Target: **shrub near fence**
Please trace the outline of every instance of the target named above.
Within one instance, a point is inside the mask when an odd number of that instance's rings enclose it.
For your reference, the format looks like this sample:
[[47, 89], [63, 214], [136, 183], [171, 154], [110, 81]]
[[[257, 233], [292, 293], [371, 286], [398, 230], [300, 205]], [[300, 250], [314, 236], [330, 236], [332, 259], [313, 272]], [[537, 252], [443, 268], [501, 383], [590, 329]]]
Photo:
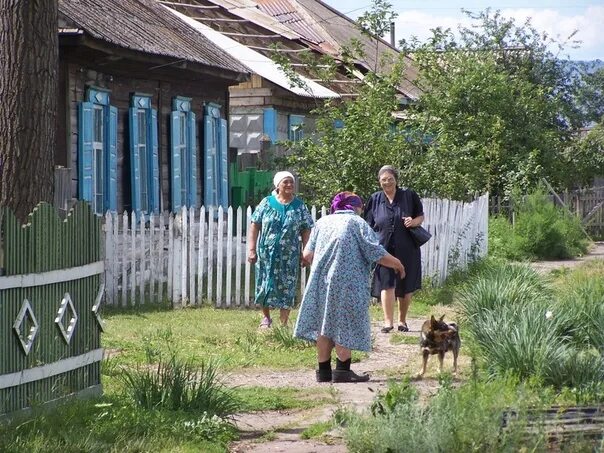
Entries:
[[[208, 301], [218, 307], [247, 307], [253, 304], [253, 267], [248, 263], [244, 223], [251, 215], [251, 208], [201, 208], [183, 209], [178, 215], [168, 214], [138, 218], [134, 213], [119, 215], [108, 212], [105, 217], [105, 275], [107, 304], [123, 306], [170, 301], [176, 306], [195, 305]], [[433, 234], [433, 238], [422, 248], [422, 266], [424, 275], [441, 284], [454, 268], [464, 269], [471, 260], [487, 255], [488, 195], [484, 195], [470, 203], [428, 198], [423, 200], [426, 219], [424, 226]], [[326, 209], [311, 207], [311, 213], [314, 219], [326, 214]], [[301, 269], [300, 290], [304, 289], [308, 269]]]
[[3, 274], [0, 278], [0, 418], [29, 407], [75, 394], [100, 393], [100, 363], [102, 356], [100, 341], [101, 323], [98, 312], [103, 291], [101, 280], [104, 269], [101, 253], [101, 222], [86, 203], [80, 201], [71, 210], [65, 221], [60, 220], [55, 209], [42, 202], [30, 215], [27, 224], [22, 226], [11, 212], [6, 209], [2, 211], [0, 226], [3, 236]]

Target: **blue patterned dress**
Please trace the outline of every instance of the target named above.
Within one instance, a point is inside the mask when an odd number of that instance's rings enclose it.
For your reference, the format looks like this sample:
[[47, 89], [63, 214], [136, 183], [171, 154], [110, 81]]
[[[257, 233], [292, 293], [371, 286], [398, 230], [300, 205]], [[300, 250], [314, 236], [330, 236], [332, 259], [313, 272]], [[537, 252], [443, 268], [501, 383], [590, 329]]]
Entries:
[[367, 351], [371, 350], [371, 339], [369, 309], [370, 297], [370, 265], [387, 254], [386, 250], [380, 245], [376, 234], [363, 219], [352, 211], [344, 210], [321, 218], [312, 232], [306, 248], [314, 252], [313, 262], [294, 331], [296, 337], [315, 342], [320, 334], [330, 338], [337, 344], [353, 350]]
[[312, 228], [313, 220], [307, 208], [299, 198], [294, 198], [289, 204], [281, 204], [273, 194], [262, 200], [251, 216], [251, 222], [259, 224], [261, 228], [257, 246], [257, 252], [258, 260], [255, 267], [255, 303], [264, 307], [289, 309], [293, 307], [296, 294], [298, 276], [300, 265], [300, 242], [299, 237], [301, 232]]

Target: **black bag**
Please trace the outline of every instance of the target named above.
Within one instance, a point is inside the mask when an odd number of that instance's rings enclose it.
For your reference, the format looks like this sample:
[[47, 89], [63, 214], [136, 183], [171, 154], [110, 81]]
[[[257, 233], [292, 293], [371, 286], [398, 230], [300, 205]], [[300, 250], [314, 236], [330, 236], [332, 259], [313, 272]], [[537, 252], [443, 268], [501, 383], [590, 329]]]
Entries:
[[416, 226], [418, 227], [409, 228], [409, 231], [414, 241], [419, 248], [426, 243], [432, 236], [431, 233], [421, 226]]

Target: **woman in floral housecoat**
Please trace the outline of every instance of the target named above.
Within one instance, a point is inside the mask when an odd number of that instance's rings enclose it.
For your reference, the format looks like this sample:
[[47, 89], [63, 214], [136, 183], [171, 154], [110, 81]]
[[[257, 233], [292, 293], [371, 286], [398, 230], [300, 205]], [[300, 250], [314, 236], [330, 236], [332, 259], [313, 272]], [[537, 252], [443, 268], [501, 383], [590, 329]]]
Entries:
[[280, 320], [283, 325], [287, 325], [290, 311], [294, 304], [301, 261], [301, 249], [306, 245], [313, 223], [310, 213], [304, 203], [295, 196], [294, 188], [295, 182], [294, 177], [289, 171], [276, 172], [273, 181], [276, 191], [263, 199], [252, 214], [248, 242], [248, 261], [255, 265], [255, 303], [260, 306], [264, 316], [260, 324], [260, 328], [269, 328], [272, 324], [270, 313], [271, 308], [280, 310]]
[[[369, 351], [371, 347], [371, 338], [369, 308], [370, 296], [369, 279], [371, 263], [377, 262], [393, 269], [404, 276], [404, 268], [400, 261], [388, 253], [379, 243], [377, 236], [360, 215], [362, 211], [362, 200], [352, 192], [340, 192], [332, 201], [331, 214], [318, 220], [303, 253], [304, 259], [312, 264], [294, 332], [296, 337], [316, 342], [318, 358], [318, 368], [316, 378], [318, 382], [363, 382], [369, 380], [368, 375], [358, 375], [350, 370], [351, 350]], [[334, 346], [336, 350], [336, 370], [331, 370], [331, 357]]]

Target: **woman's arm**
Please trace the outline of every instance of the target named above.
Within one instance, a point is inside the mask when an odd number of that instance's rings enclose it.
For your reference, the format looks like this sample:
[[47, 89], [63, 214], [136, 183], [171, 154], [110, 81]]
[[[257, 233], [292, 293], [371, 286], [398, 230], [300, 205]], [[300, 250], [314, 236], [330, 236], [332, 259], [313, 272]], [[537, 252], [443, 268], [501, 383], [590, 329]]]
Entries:
[[257, 259], [256, 246], [259, 233], [261, 229], [261, 225], [257, 223], [251, 222], [250, 225], [248, 235], [248, 261], [252, 264], [256, 263]]
[[405, 278], [405, 271], [404, 267], [399, 259], [389, 253], [388, 253], [378, 260], [377, 263], [383, 266], [391, 268], [395, 270], [399, 274], [400, 278]]

